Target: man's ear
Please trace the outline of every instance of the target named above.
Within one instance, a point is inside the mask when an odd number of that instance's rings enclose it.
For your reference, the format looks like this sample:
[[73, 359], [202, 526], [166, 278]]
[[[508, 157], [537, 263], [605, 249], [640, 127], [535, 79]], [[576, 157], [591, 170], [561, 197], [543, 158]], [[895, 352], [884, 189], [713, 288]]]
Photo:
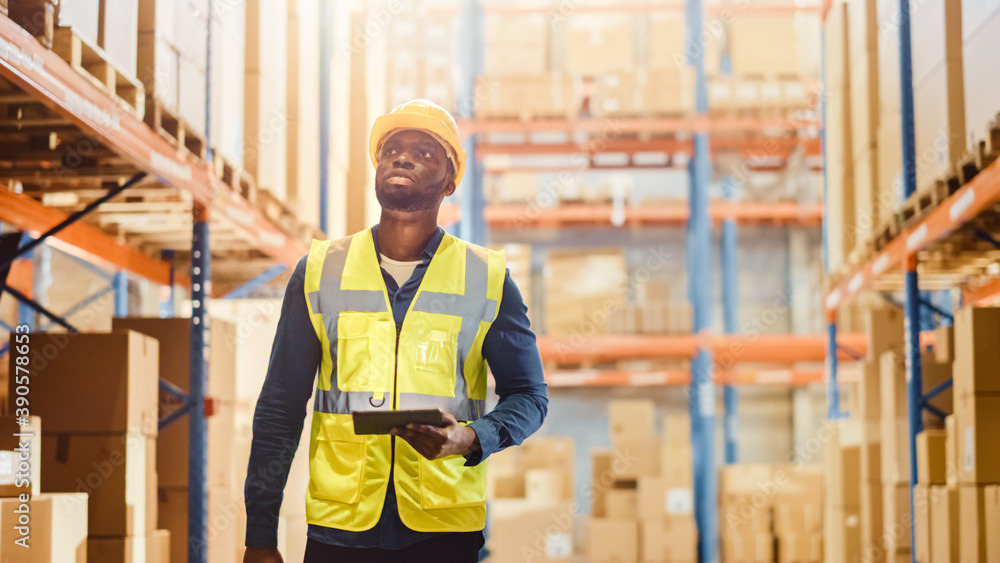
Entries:
[[446, 185], [444, 190], [445, 194], [444, 198], [452, 195], [456, 191], [457, 187], [454, 180], [454, 176], [453, 175]]

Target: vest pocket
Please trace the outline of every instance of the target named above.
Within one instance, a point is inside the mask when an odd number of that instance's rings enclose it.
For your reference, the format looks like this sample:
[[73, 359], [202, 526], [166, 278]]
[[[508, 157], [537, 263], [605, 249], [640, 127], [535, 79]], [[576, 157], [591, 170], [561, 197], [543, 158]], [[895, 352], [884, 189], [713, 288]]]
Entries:
[[364, 472], [366, 443], [364, 436], [358, 436], [353, 433], [353, 423], [350, 415], [333, 415], [324, 417], [319, 431], [316, 436], [316, 450], [310, 461], [310, 494], [316, 498], [350, 504], [359, 503]]
[[395, 327], [393, 320], [380, 320], [375, 313], [342, 312], [338, 315], [337, 334], [337, 372], [336, 377], [338, 390], [349, 392], [390, 392], [391, 384], [384, 376], [391, 372], [394, 363]]
[[422, 509], [451, 508], [484, 505], [486, 488], [486, 464], [482, 463], [473, 467], [465, 467], [465, 456], [452, 456], [435, 460], [428, 460], [420, 455], [420, 473], [419, 478]]

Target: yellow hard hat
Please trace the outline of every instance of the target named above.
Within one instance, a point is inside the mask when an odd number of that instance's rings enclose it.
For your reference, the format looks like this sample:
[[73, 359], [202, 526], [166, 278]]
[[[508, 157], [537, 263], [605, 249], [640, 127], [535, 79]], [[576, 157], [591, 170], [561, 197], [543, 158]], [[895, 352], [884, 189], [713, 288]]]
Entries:
[[455, 185], [459, 184], [464, 174], [466, 157], [456, 121], [447, 110], [425, 99], [416, 99], [397, 106], [387, 114], [378, 117], [375, 121], [370, 135], [369, 146], [371, 160], [374, 166], [378, 166], [378, 155], [385, 140], [394, 132], [405, 130], [419, 130], [431, 134], [443, 145], [455, 170]]

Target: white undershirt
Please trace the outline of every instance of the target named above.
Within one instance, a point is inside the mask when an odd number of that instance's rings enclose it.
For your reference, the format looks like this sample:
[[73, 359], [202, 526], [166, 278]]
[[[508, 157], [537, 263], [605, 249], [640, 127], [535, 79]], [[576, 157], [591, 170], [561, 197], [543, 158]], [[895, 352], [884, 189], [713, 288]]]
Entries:
[[389, 258], [380, 253], [381, 259], [381, 268], [390, 274], [396, 282], [398, 287], [401, 287], [411, 276], [416, 266], [422, 263], [421, 260], [406, 262], [397, 261]]

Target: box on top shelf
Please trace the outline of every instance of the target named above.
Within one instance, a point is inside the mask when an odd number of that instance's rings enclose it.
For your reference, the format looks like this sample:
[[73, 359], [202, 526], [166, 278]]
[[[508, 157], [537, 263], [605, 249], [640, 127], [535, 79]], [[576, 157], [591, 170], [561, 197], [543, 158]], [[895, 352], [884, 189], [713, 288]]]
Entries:
[[989, 2], [977, 2], [967, 1], [961, 3], [963, 12], [963, 32], [965, 36], [962, 48], [964, 79], [969, 86], [965, 88], [964, 99], [968, 148], [985, 139], [986, 130], [985, 126], [1000, 112], [1000, 75], [989, 71], [1000, 48], [1000, 10], [996, 10]]
[[551, 72], [535, 74], [513, 74], [496, 77], [484, 75], [477, 78], [476, 91], [482, 93], [474, 107], [477, 118], [517, 118], [525, 120], [560, 117], [573, 118], [577, 116], [582, 96], [580, 84], [568, 73]]
[[787, 15], [774, 16], [741, 16], [733, 19], [729, 27], [729, 49], [733, 72], [737, 74], [759, 74], [768, 75], [799, 74], [800, 64], [797, 48], [798, 44], [798, 37], [795, 26], [795, 18]]
[[[14, 497], [24, 494], [36, 495], [40, 493], [40, 466], [37, 460], [41, 452], [41, 422], [38, 416], [26, 416], [28, 424], [20, 426], [18, 417], [11, 415], [0, 416], [0, 497]], [[20, 466], [24, 461], [29, 464], [27, 472]]]
[[912, 59], [912, 73], [914, 85], [918, 85], [938, 67], [948, 61], [956, 61], [960, 72], [962, 56], [962, 3], [945, 0], [927, 0], [911, 13]]
[[597, 75], [632, 70], [635, 66], [635, 57], [633, 43], [634, 34], [630, 18], [624, 15], [592, 14], [574, 15], [567, 22], [565, 31], [564, 68], [567, 73], [582, 75]]
[[89, 494], [89, 536], [117, 536], [142, 535], [151, 532], [156, 528], [157, 518], [156, 488], [157, 484], [155, 439], [139, 434], [99, 434], [55, 433], [46, 431], [42, 444], [41, 454], [35, 461], [41, 464], [42, 492], [85, 492]]
[[[154, 437], [158, 430], [158, 342], [152, 338], [132, 331], [115, 331], [108, 333], [29, 333], [31, 353], [30, 359], [32, 412], [44, 420], [46, 432], [140, 432]], [[17, 395], [10, 395], [8, 407], [13, 407]], [[79, 408], [66, 408], [75, 404]]]
[[[96, 43], [103, 49], [110, 60], [130, 75], [135, 75], [137, 62], [138, 10], [138, 3], [131, 0], [101, 0], [100, 5], [98, 36]], [[63, 2], [60, 7], [75, 4], [77, 0], [69, 2]]]
[[516, 15], [498, 14], [486, 14], [484, 27], [485, 35], [485, 72], [489, 75], [499, 75], [529, 73], [543, 73], [549, 70], [550, 45], [549, 31], [551, 27], [543, 14], [520, 14]]
[[[943, 65], [936, 68], [920, 83], [914, 85], [914, 111], [916, 116], [914, 137], [917, 163], [917, 190], [931, 188], [936, 180], [949, 173], [950, 168], [962, 157], [966, 147], [966, 129], [964, 99], [964, 87], [961, 61], [946, 60]], [[979, 128], [986, 128], [983, 123]]]
[[[17, 550], [16, 562], [21, 563], [83, 563], [87, 561], [88, 528], [87, 513], [88, 498], [86, 493], [33, 494], [27, 503], [23, 503], [17, 498], [0, 498], [0, 545], [6, 546], [3, 561], [15, 561], [14, 557], [7, 553]], [[30, 516], [30, 523], [26, 535], [19, 527], [25, 508]], [[28, 548], [23, 548], [14, 543], [19, 540], [26, 541]]]

